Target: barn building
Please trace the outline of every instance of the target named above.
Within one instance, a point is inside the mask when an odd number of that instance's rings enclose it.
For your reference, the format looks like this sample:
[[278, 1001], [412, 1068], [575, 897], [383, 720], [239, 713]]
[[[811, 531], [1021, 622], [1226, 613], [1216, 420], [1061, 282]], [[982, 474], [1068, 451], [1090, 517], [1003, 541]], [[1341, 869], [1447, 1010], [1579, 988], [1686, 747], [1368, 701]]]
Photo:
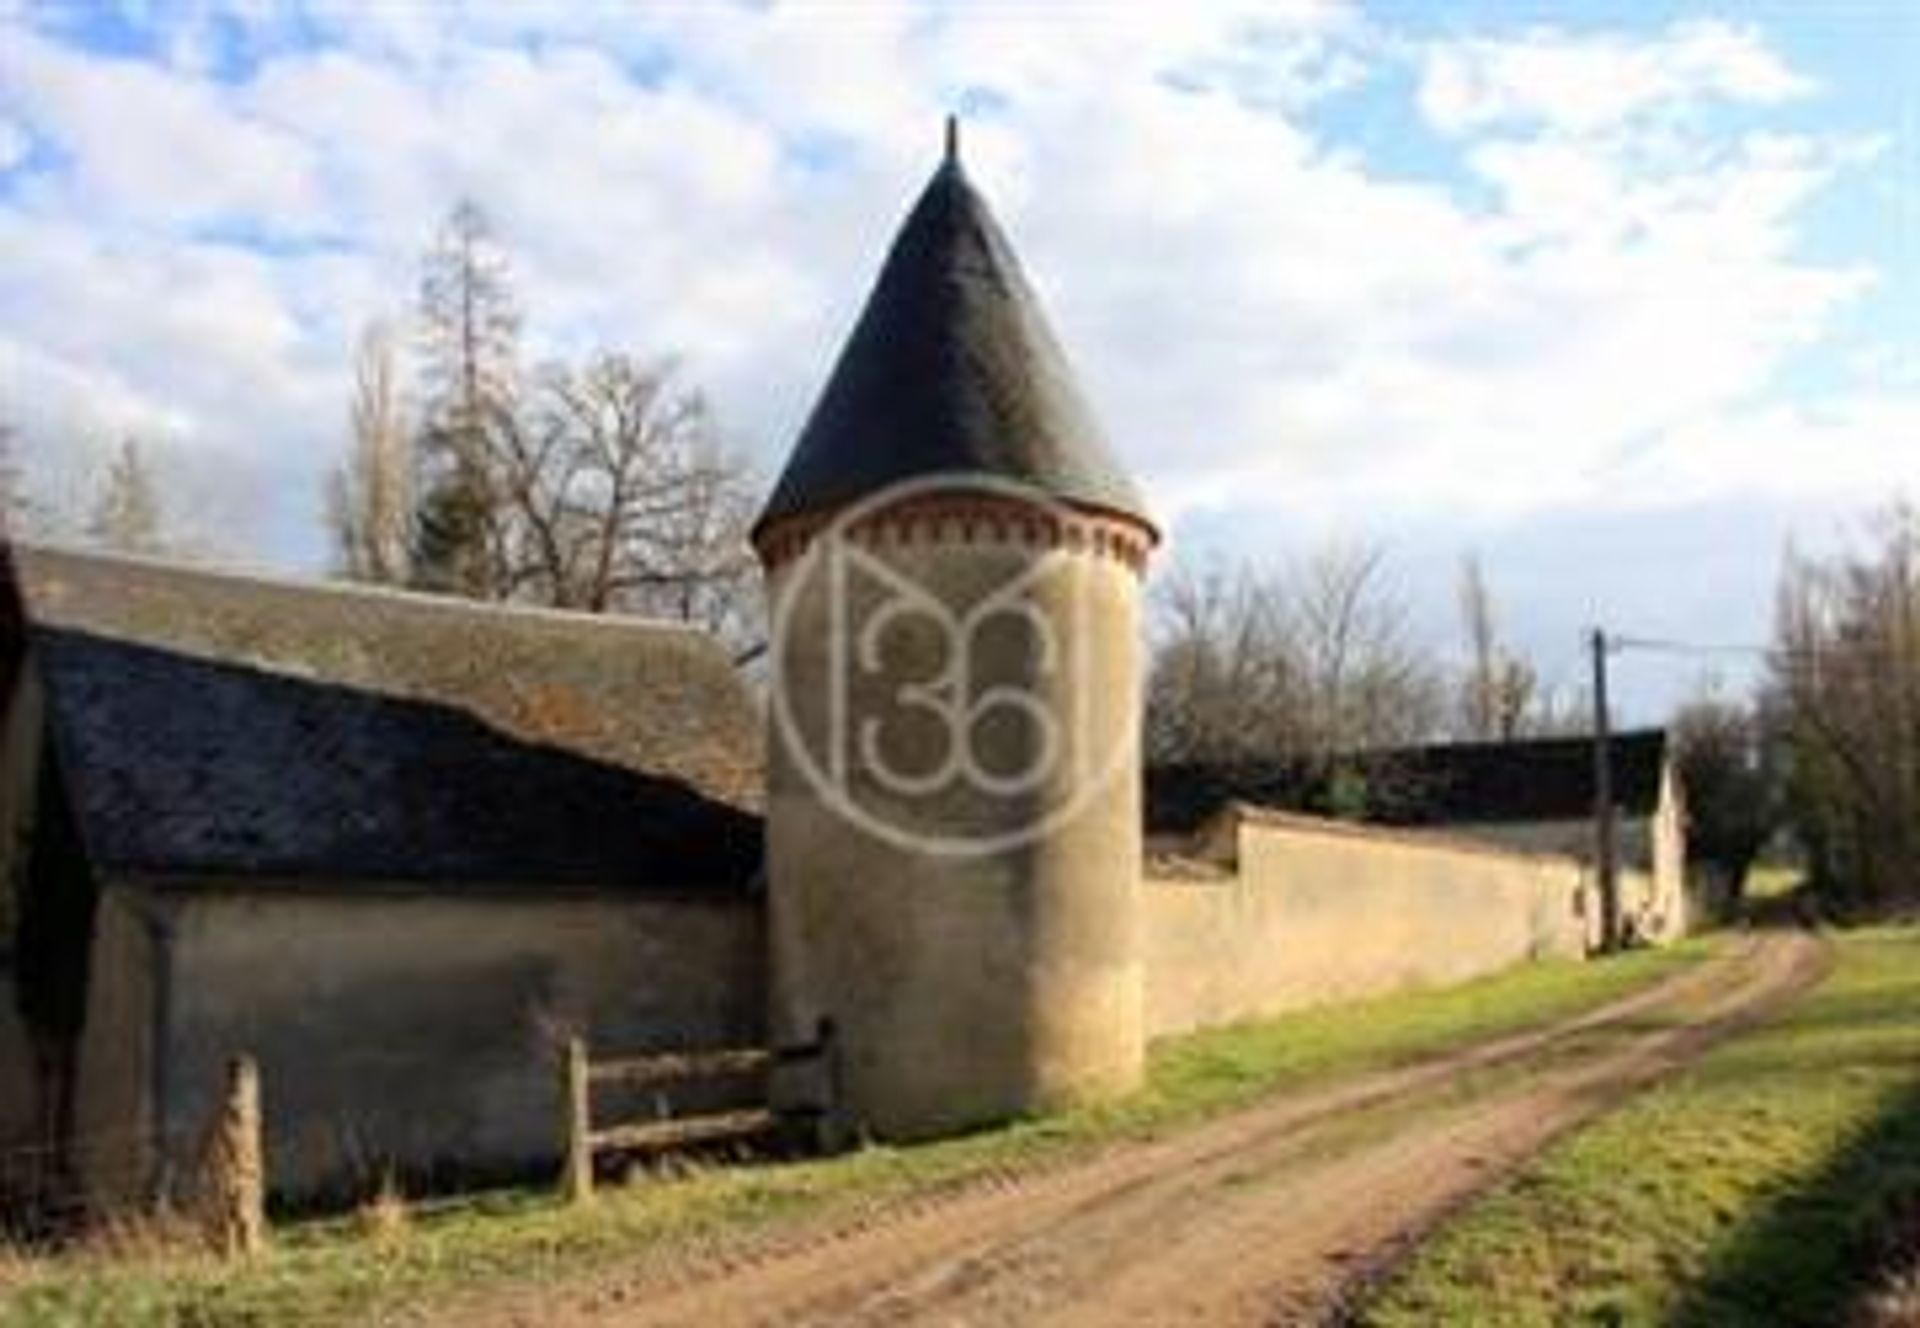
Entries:
[[208, 1113], [226, 1056], [250, 1051], [267, 1083], [271, 1171], [285, 1192], [355, 1186], [389, 1164], [425, 1179], [518, 1171], [553, 1155], [551, 1043], [557, 1032], [581, 1032], [617, 1045], [708, 1045], [759, 1040], [763, 1023], [759, 712], [718, 643], [693, 630], [337, 586], [299, 585], [114, 558], [17, 548], [6, 669], [15, 680], [4, 732], [0, 863], [12, 885], [0, 945], [17, 997], [0, 1003], [0, 1139], [59, 1141], [87, 1190], [106, 1197], [150, 1188]]

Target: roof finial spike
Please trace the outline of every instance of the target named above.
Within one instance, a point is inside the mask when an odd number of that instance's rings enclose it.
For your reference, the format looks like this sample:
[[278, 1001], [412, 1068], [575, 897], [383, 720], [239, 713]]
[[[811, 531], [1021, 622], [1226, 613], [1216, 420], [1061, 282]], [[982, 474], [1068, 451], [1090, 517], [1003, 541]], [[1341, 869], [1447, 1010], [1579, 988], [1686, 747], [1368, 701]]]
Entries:
[[957, 115], [949, 113], [945, 118], [945, 132], [944, 161], [950, 165], [959, 165], [959, 120]]

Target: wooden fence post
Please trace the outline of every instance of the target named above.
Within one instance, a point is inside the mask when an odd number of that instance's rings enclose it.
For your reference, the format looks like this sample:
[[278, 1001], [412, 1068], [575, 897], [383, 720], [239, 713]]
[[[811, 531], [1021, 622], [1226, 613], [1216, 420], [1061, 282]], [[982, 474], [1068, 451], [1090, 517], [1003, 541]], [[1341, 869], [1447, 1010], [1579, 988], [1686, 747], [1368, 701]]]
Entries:
[[562, 1194], [569, 1203], [581, 1203], [591, 1198], [593, 1191], [593, 1160], [591, 1142], [591, 1104], [589, 1063], [585, 1042], [576, 1036], [565, 1040], [560, 1061], [560, 1092], [562, 1108]]
[[265, 1197], [265, 1168], [262, 1135], [260, 1077], [256, 1062], [248, 1055], [229, 1061], [222, 1100], [205, 1153], [202, 1168], [202, 1217], [207, 1238], [218, 1252], [229, 1257], [254, 1255], [266, 1244]]

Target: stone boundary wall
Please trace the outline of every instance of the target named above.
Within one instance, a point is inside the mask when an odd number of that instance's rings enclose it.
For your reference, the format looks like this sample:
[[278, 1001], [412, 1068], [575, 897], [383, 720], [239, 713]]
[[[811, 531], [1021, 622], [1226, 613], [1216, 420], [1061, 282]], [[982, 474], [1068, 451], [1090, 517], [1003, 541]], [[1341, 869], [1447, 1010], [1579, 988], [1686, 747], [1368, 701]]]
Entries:
[[1151, 845], [1142, 894], [1147, 1033], [1155, 1037], [1405, 988], [1450, 984], [1534, 958], [1584, 956], [1592, 913], [1587, 873], [1572, 857], [1518, 852], [1453, 836], [1369, 827], [1232, 805], [1182, 845]]

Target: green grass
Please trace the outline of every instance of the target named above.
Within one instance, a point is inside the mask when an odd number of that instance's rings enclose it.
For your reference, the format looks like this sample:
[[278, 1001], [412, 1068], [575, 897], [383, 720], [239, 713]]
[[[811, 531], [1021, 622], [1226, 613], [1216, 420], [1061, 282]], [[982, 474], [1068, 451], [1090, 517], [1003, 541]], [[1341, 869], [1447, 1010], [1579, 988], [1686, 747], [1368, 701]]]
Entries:
[[1569, 1137], [1438, 1234], [1358, 1318], [1376, 1328], [1406, 1325], [1658, 1325], [1727, 1328], [1837, 1323], [1873, 1275], [1884, 1230], [1920, 1199], [1920, 929], [1877, 929], [1840, 935], [1836, 971], [1782, 1020], [1723, 1045], [1689, 1071]]
[[1414, 992], [1168, 1040], [1154, 1050], [1147, 1087], [1122, 1101], [912, 1148], [871, 1147], [845, 1157], [791, 1165], [712, 1169], [674, 1180], [651, 1180], [602, 1192], [590, 1206], [569, 1209], [536, 1192], [503, 1192], [420, 1210], [405, 1233], [383, 1240], [367, 1239], [350, 1220], [282, 1227], [268, 1256], [238, 1267], [178, 1254], [129, 1258], [76, 1255], [20, 1265], [0, 1251], [0, 1324], [252, 1325], [343, 1322], [491, 1283], [526, 1282], [588, 1272], [646, 1252], [666, 1254], [765, 1234], [788, 1222], [832, 1215], [1004, 1170], [1053, 1164], [1113, 1142], [1144, 1138], [1281, 1091], [1321, 1085], [1587, 1010], [1694, 963], [1708, 951], [1698, 942], [1674, 950], [1638, 953], [1601, 964], [1543, 963], [1442, 991]]
[[1805, 875], [1799, 868], [1775, 865], [1755, 865], [1749, 869], [1741, 892], [1747, 900], [1764, 900], [1780, 898], [1790, 894], [1804, 883]]

